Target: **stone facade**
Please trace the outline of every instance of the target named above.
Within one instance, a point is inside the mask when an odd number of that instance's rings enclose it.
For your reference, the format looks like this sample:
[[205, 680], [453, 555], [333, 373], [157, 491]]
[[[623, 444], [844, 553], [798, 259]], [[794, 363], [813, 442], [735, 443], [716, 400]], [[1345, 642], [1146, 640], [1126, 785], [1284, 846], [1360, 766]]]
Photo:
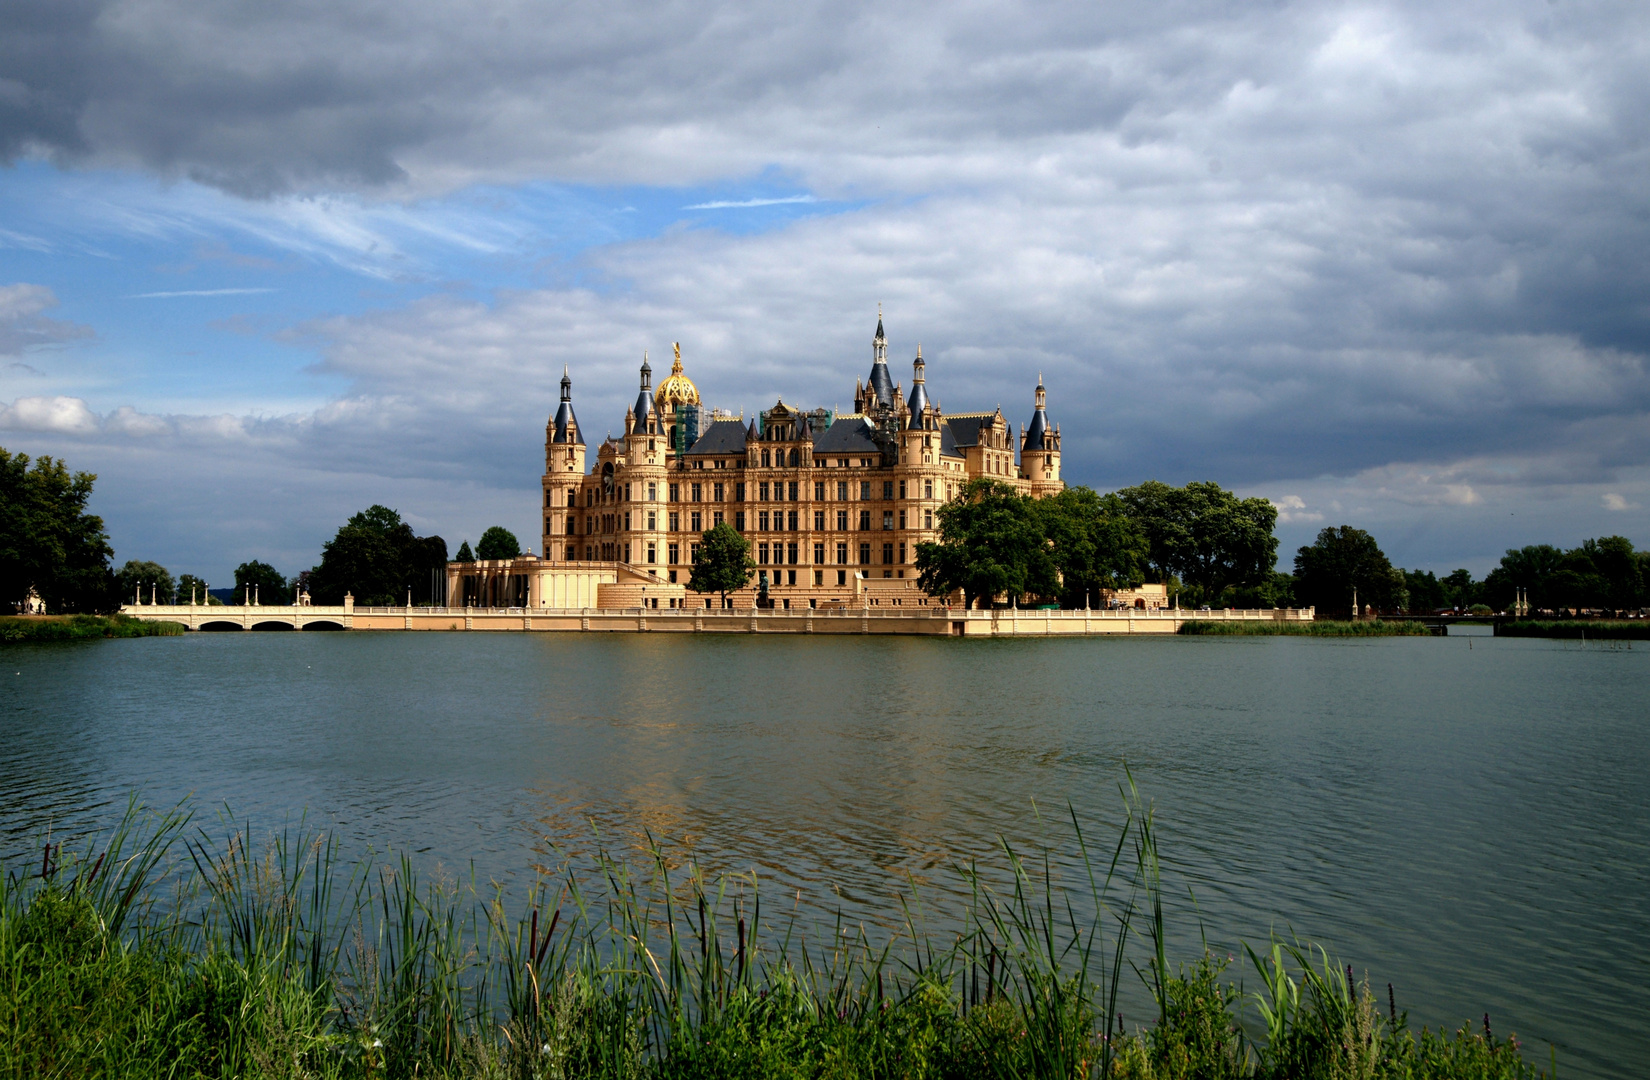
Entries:
[[560, 408], [547, 424], [539, 573], [611, 565], [662, 583], [687, 584], [702, 532], [727, 521], [751, 542], [759, 579], [731, 605], [746, 606], [763, 591], [779, 607], [875, 603], [885, 591], [892, 603], [925, 605], [930, 601], [914, 588], [916, 546], [937, 538], [936, 510], [975, 477], [993, 478], [1039, 498], [1062, 491], [1060, 431], [1047, 418], [1045, 389], [1039, 376], [1030, 422], [1017, 435], [1000, 410], [946, 414], [929, 396], [920, 348], [914, 361], [910, 396], [890, 376], [884, 330], [879, 316], [870, 377], [854, 386], [854, 413], [799, 409], [782, 401], [750, 418], [705, 407], [676, 354], [671, 374], [655, 390], [645, 358], [636, 403], [625, 413], [621, 436], [602, 441], [591, 454], [572, 408], [570, 375], [562, 376]]

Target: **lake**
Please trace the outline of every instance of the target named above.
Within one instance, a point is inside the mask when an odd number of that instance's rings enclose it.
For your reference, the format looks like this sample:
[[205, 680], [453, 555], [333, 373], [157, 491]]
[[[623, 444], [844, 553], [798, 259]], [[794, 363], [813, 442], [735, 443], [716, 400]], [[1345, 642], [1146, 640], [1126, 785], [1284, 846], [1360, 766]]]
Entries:
[[1057, 822], [1071, 808], [1102, 845], [1115, 837], [1125, 763], [1156, 808], [1174, 910], [1176, 956], [1195, 959], [1201, 930], [1223, 953], [1278, 932], [1323, 942], [1383, 992], [1389, 981], [1414, 1024], [1454, 1026], [1487, 1012], [1543, 1065], [1553, 1043], [1564, 1076], [1632, 1076], [1650, 1055], [1650, 709], [1650, 648], [1518, 639], [1125, 638], [997, 640], [358, 632], [225, 634], [5, 648], [0, 724], [0, 853], [25, 857], [49, 818], [61, 834], [108, 823], [135, 788], [154, 804], [192, 795], [204, 821], [221, 805], [272, 829], [306, 811], [356, 849], [409, 849], [422, 861], [511, 881], [549, 858], [550, 845], [590, 847], [592, 822], [618, 845], [645, 829], [718, 869], [751, 869], [813, 909], [884, 922], [909, 880], [942, 919], [960, 897], [957, 861], [992, 858], [997, 838], [1036, 839], [1035, 806]]

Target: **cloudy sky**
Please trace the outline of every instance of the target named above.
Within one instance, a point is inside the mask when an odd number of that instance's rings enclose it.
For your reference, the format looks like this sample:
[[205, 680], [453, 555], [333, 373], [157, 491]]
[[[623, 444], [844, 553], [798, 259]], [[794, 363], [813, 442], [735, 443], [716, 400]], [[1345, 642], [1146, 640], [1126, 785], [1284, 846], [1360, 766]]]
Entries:
[[586, 429], [617, 428], [645, 349], [659, 370], [675, 340], [709, 404], [746, 411], [775, 401], [843, 407], [868, 367], [877, 303], [883, 304], [898, 379], [921, 343], [934, 396], [950, 412], [996, 406], [1024, 424], [1039, 370], [1065, 437], [1067, 479], [1100, 487], [1210, 479], [1279, 504], [1284, 558], [1326, 523], [1367, 527], [1403, 566], [1486, 571], [1506, 547], [1619, 533], [1650, 546], [1650, 5], [1622, 2], [1132, 4], [574, 3], [396, 0], [0, 0], [0, 445], [91, 470], [119, 559], [148, 558], [219, 581], [254, 556], [296, 572], [350, 512], [380, 501], [453, 545], [501, 522], [533, 544], [544, 427], [565, 364]]

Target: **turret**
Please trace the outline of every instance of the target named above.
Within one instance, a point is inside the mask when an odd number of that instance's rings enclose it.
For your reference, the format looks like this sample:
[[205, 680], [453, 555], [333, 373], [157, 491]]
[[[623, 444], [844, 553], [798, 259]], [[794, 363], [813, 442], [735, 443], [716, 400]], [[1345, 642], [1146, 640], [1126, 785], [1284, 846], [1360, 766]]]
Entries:
[[881, 313], [879, 304], [878, 322], [873, 342], [873, 366], [864, 389], [864, 408], [860, 411], [868, 413], [875, 410], [878, 406], [889, 407], [893, 405], [894, 387], [886, 361], [887, 341], [884, 333]]
[[544, 557], [552, 561], [566, 561], [566, 525], [568, 508], [584, 475], [586, 447], [571, 402], [571, 378], [564, 365], [558, 411], [546, 426], [546, 470], [542, 479], [543, 547]]
[[931, 408], [925, 385], [925, 364], [919, 343], [916, 357], [913, 363], [913, 388], [909, 402], [909, 417], [906, 427], [913, 429], [924, 428], [928, 423], [927, 411]]
[[1034, 399], [1035, 403], [1033, 416], [1020, 441], [1020, 477], [1031, 482], [1033, 496], [1056, 493], [1063, 488], [1060, 475], [1060, 437], [1058, 428], [1050, 426], [1046, 410], [1046, 392], [1040, 372]]
[[[618, 556], [657, 574], [665, 573], [664, 553], [666, 469], [670, 450], [668, 425], [662, 417], [657, 394], [652, 386], [650, 361], [644, 351], [637, 400], [626, 414], [625, 458], [616, 480], [615, 495], [624, 505], [615, 517], [620, 535]], [[677, 385], [687, 382], [683, 375]]]

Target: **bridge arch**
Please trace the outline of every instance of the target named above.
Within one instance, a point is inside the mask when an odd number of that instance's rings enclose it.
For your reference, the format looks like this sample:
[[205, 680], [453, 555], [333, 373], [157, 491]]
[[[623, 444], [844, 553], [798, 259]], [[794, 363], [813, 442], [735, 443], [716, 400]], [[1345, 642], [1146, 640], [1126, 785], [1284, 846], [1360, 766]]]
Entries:
[[204, 632], [217, 632], [242, 631], [244, 628], [241, 623], [215, 619], [200, 624], [197, 629]]
[[346, 628], [342, 623], [329, 620], [318, 619], [316, 620], [306, 620], [301, 629], [307, 631], [321, 631], [325, 632], [336, 631], [342, 631]]
[[294, 631], [296, 627], [289, 621], [266, 620], [253, 623], [250, 627], [251, 631], [266, 632]]

